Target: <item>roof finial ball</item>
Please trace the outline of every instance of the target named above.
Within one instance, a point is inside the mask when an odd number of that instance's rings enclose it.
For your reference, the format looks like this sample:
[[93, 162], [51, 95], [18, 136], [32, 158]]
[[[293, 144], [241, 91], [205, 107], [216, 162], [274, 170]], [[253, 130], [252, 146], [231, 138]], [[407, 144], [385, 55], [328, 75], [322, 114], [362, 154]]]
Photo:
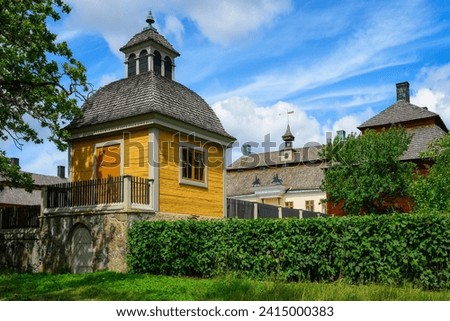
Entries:
[[146, 21], [148, 24], [148, 25], [145, 29], [145, 30], [150, 29], [155, 29], [152, 25], [155, 21], [154, 17], [153, 19], [152, 11], [150, 9], [149, 12], [147, 16]]

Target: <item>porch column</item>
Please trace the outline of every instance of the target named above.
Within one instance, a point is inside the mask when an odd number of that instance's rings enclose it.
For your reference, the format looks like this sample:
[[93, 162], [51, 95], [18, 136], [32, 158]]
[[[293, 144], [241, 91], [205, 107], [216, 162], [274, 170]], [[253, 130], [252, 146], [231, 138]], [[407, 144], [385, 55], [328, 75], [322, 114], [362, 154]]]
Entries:
[[132, 177], [127, 175], [128, 176], [123, 176], [123, 208], [126, 212], [127, 211], [131, 210], [131, 203], [132, 199], [131, 195], [132, 187], [131, 181]]

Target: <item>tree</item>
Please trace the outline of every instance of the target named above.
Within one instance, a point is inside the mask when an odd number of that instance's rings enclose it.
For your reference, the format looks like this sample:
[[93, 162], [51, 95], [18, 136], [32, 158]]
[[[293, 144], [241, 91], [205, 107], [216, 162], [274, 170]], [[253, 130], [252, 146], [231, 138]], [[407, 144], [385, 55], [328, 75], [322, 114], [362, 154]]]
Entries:
[[[30, 117], [36, 120], [41, 126], [49, 129], [51, 134], [48, 139], [56, 144], [59, 149], [63, 150], [67, 148], [64, 139], [68, 137], [68, 133], [62, 128], [80, 112], [77, 106], [77, 99], [82, 98], [88, 89], [84, 66], [74, 58], [66, 42], [57, 42], [57, 36], [49, 31], [46, 23], [47, 19], [60, 20], [60, 13], [69, 13], [71, 8], [61, 0], [46, 0], [38, 1], [24, 0], [18, 1], [0, 0], [0, 140], [6, 140], [11, 139], [18, 148], [22, 147], [25, 142], [40, 144], [43, 140], [29, 122]], [[18, 166], [12, 165], [4, 151], [0, 150], [0, 174], [9, 181], [12, 186], [25, 186], [30, 191], [32, 182], [31, 175], [21, 172]]]
[[427, 176], [418, 175], [411, 185], [411, 191], [412, 197], [415, 203], [415, 209], [421, 211], [446, 211], [450, 212], [450, 133], [447, 133], [446, 135], [439, 139], [432, 142], [427, 150], [422, 154], [422, 158], [432, 160], [433, 164], [430, 168]]
[[321, 187], [327, 194], [326, 201], [336, 204], [342, 204], [345, 211], [349, 214], [378, 213], [384, 213], [396, 210], [395, 205], [395, 200], [407, 196], [406, 192], [412, 178], [414, 164], [400, 161], [400, 157], [407, 149], [411, 139], [404, 129], [398, 128], [379, 131], [369, 130], [365, 131], [363, 135], [351, 135], [344, 139], [336, 137], [333, 142], [325, 146], [321, 155], [330, 162], [330, 166], [325, 169], [325, 177]]

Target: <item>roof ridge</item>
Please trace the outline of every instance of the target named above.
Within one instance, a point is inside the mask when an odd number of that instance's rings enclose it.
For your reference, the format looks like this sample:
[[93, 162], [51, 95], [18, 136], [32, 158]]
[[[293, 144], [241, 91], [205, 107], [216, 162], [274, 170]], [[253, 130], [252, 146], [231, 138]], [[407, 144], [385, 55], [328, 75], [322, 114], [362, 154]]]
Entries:
[[358, 129], [375, 126], [379, 126], [397, 123], [402, 123], [407, 122], [413, 120], [424, 119], [434, 117], [440, 117], [439, 114], [429, 111], [427, 107], [421, 107], [406, 101], [397, 101], [360, 125], [359, 124]]
[[[155, 29], [151, 28], [149, 28], [141, 31], [137, 33], [133, 36], [131, 38], [125, 45], [118, 49], [122, 51], [127, 48], [137, 45], [148, 40], [152, 40], [173, 52], [174, 53], [178, 56], [180, 56], [180, 54], [165, 37], [161, 34]], [[142, 35], [142, 39], [138, 39], [141, 37], [138, 37]], [[144, 35], [148, 33], [147, 37]]]

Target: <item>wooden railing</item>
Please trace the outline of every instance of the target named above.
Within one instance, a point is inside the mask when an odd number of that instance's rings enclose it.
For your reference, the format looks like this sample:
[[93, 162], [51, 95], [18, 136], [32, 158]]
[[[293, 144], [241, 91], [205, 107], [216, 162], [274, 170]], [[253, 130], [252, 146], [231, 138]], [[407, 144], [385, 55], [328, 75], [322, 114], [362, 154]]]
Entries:
[[34, 228], [39, 227], [39, 217], [41, 210], [40, 205], [36, 206], [10, 207], [0, 208], [0, 228], [3, 229], [28, 228]]
[[142, 204], [144, 205], [151, 204], [151, 188], [149, 188], [150, 184], [150, 182], [148, 179], [140, 177], [131, 177], [131, 203], [134, 204]]
[[89, 207], [94, 208], [100, 206], [111, 206], [120, 207], [124, 209], [131, 209], [134, 207], [143, 207], [148, 208], [152, 206], [152, 194], [153, 182], [146, 178], [127, 176], [121, 176], [117, 177], [110, 177], [101, 179], [73, 182], [47, 186], [43, 194], [43, 204], [46, 209], [52, 209]]

